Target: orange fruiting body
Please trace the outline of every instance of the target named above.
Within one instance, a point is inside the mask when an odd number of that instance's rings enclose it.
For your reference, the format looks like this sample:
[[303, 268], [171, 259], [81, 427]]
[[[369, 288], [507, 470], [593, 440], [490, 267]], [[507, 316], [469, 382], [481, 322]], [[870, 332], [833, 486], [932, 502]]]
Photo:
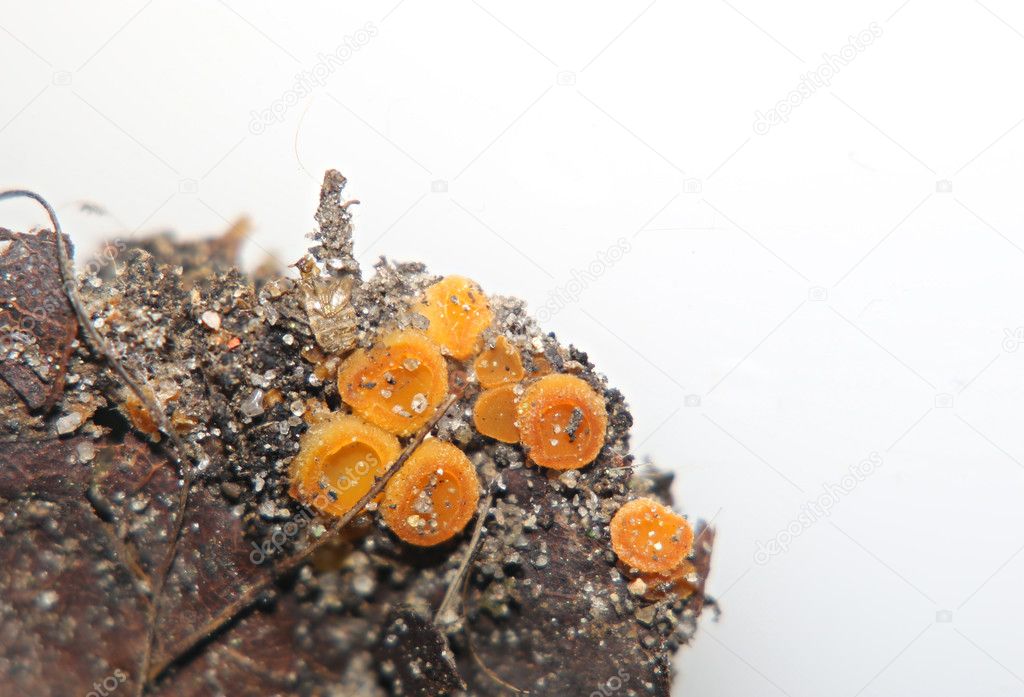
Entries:
[[645, 573], [640, 575], [650, 585], [669, 583], [678, 581], [695, 572], [695, 567], [691, 561], [684, 559], [679, 565], [663, 573]]
[[685, 599], [694, 593], [698, 588], [696, 576], [696, 567], [688, 560], [684, 560], [680, 566], [663, 574], [651, 573], [641, 573], [637, 576], [643, 580], [647, 588], [644, 597], [650, 600], [656, 600], [664, 597], [668, 594], [672, 594], [681, 599]]
[[515, 386], [510, 384], [485, 390], [478, 396], [473, 411], [474, 424], [477, 430], [481, 434], [505, 443], [517, 443], [520, 439], [519, 427], [516, 425], [517, 413]]
[[691, 526], [684, 518], [662, 504], [646, 497], [626, 502], [614, 515], [610, 526], [612, 546], [619, 559], [630, 567], [644, 573], [666, 575], [680, 568], [692, 549], [693, 533]]
[[491, 388], [518, 382], [524, 378], [525, 372], [519, 351], [502, 335], [496, 339], [494, 347], [485, 350], [474, 360], [474, 367], [478, 381], [483, 388]]
[[419, 546], [432, 546], [448, 540], [463, 530], [474, 514], [479, 500], [479, 487], [476, 470], [462, 451], [448, 442], [432, 439], [420, 445], [387, 484], [380, 510], [385, 523], [402, 541]]
[[542, 354], [535, 354], [529, 357], [526, 369], [527, 375], [532, 378], [547, 375], [555, 371], [549, 360]]
[[385, 336], [381, 343], [368, 350], [357, 350], [341, 367], [338, 374], [338, 387], [342, 400], [366, 420], [390, 432], [400, 435], [409, 435], [424, 425], [447, 394], [448, 386], [448, 372], [446, 363], [437, 346], [422, 333], [414, 331], [401, 331]]
[[310, 427], [301, 439], [299, 452], [291, 464], [292, 495], [319, 510], [330, 515], [341, 516], [350, 510], [370, 489], [375, 481], [400, 454], [401, 447], [395, 436], [353, 415], [335, 414]]
[[483, 332], [491, 323], [494, 318], [486, 296], [474, 281], [460, 276], [447, 276], [426, 289], [423, 298], [415, 309], [429, 320], [427, 335], [456, 360], [465, 360], [476, 352]]
[[[150, 411], [140, 399], [134, 394], [129, 394], [123, 405], [123, 410], [126, 414], [134, 427], [145, 434], [154, 442], [158, 442], [161, 437], [160, 431]], [[151, 390], [147, 390], [151, 399], [153, 398], [153, 394]]]
[[565, 374], [552, 374], [540, 378], [526, 389], [520, 399], [517, 411], [522, 443], [527, 448], [530, 459], [538, 465], [559, 470], [577, 469], [590, 463], [596, 458], [603, 446], [607, 424], [607, 415], [604, 400], [583, 379]]

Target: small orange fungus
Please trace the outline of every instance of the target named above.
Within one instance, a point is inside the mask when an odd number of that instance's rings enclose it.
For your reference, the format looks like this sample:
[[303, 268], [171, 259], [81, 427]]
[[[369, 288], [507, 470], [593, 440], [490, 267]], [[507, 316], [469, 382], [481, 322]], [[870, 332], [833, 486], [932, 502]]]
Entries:
[[554, 369], [549, 360], [542, 354], [534, 354], [529, 359], [529, 364], [527, 367], [527, 375], [530, 377], [540, 377], [554, 372]]
[[424, 425], [447, 394], [448, 384], [447, 365], [437, 346], [422, 333], [414, 331], [401, 331], [385, 336], [381, 343], [368, 350], [358, 349], [341, 367], [338, 374], [338, 386], [341, 397], [355, 412], [374, 424], [390, 432], [400, 435], [409, 435]]
[[387, 484], [380, 512], [386, 524], [402, 541], [419, 546], [432, 546], [446, 541], [462, 531], [474, 514], [479, 500], [479, 487], [476, 470], [462, 451], [448, 442], [432, 439], [420, 445]]
[[[149, 409], [134, 393], [130, 393], [123, 405], [122, 409], [129, 419], [134, 427], [148, 436], [154, 442], [159, 442], [161, 438], [160, 430]], [[154, 397], [153, 392], [147, 388], [146, 391], [151, 399]]]
[[648, 574], [661, 574], [671, 578], [676, 570], [680, 570], [693, 545], [693, 530], [687, 521], [667, 507], [651, 499], [641, 498], [627, 502], [615, 513], [610, 526], [612, 546], [619, 559], [632, 568]]
[[354, 415], [334, 414], [310, 427], [301, 439], [299, 452], [291, 464], [292, 495], [325, 513], [336, 516], [344, 515], [369, 491], [375, 481], [400, 454], [401, 448], [396, 437]]
[[693, 563], [685, 559], [680, 566], [662, 574], [654, 573], [640, 573], [638, 577], [643, 580], [647, 588], [644, 597], [651, 600], [663, 598], [668, 594], [672, 594], [681, 599], [687, 598], [697, 590], [696, 568]]
[[607, 421], [605, 402], [582, 378], [564, 374], [552, 374], [540, 378], [525, 390], [518, 404], [518, 417], [522, 443], [527, 449], [531, 460], [541, 466], [559, 470], [577, 469], [589, 464], [597, 457], [604, 443]]
[[496, 340], [494, 348], [485, 349], [475, 360], [474, 366], [478, 381], [483, 388], [490, 388], [518, 382], [526, 375], [519, 351], [503, 336], [499, 336]]
[[665, 584], [676, 584], [695, 572], [695, 565], [685, 558], [679, 565], [665, 572], [659, 573], [641, 573], [640, 577], [646, 582], [649, 587], [654, 587], [661, 586]]
[[492, 322], [493, 316], [487, 297], [474, 281], [460, 276], [448, 276], [427, 288], [418, 309], [430, 322], [427, 335], [457, 360], [465, 360], [477, 351], [482, 334]]
[[519, 429], [516, 424], [517, 414], [515, 386], [510, 384], [485, 390], [477, 398], [473, 412], [474, 425], [479, 433], [505, 443], [517, 443], [520, 439]]

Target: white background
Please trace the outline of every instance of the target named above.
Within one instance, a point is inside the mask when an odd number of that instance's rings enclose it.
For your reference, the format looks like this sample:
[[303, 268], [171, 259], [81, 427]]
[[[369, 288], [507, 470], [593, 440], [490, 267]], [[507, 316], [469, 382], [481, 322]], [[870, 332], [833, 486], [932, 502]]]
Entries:
[[[690, 515], [713, 517], [720, 531], [710, 588], [725, 610], [679, 658], [678, 695], [1023, 695], [1024, 472], [1024, 350], [1015, 350], [1024, 318], [1024, 90], [1024, 6], [1009, 0], [872, 0], [854, 3], [728, 1], [575, 3], [473, 1], [303, 4], [206, 0], [64, 3], [0, 2], [0, 187], [32, 187], [56, 202], [83, 255], [104, 235], [172, 227], [185, 235], [218, 231], [243, 212], [256, 222], [246, 262], [271, 254], [289, 263], [303, 251], [324, 168], [341, 169], [357, 199], [358, 253], [365, 265], [383, 254], [473, 276], [489, 291], [520, 295], [539, 308], [558, 290], [573, 295], [547, 322], [563, 338], [584, 347], [633, 405], [636, 448], [678, 473], [677, 496]], [[764, 135], [754, 131], [755, 111], [767, 112], [874, 21], [882, 34]], [[286, 98], [296, 79], [369, 26], [373, 35], [260, 134], [252, 132], [252, 114]], [[622, 237], [631, 251], [580, 286], [570, 281]], [[835, 494], [850, 466], [876, 454], [883, 464], [856, 486]], [[8, 202], [0, 216], [8, 228], [42, 222], [31, 206]], [[797, 517], [833, 483], [830, 516]], [[758, 542], [784, 541], [788, 550], [757, 564]], [[108, 218], [80, 211], [83, 199], [108, 208]]]

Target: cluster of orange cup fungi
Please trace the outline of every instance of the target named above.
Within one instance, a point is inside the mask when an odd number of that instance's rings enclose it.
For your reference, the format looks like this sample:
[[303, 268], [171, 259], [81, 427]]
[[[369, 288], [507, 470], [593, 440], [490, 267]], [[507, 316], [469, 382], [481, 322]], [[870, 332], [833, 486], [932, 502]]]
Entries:
[[[486, 295], [471, 280], [451, 275], [427, 288], [415, 308], [430, 321], [427, 331], [404, 330], [385, 333], [373, 348], [356, 350], [338, 368], [338, 392], [352, 414], [332, 413], [309, 428], [292, 465], [292, 494], [327, 514], [341, 516], [351, 511], [402, 453], [399, 437], [407, 437], [424, 428], [448, 394], [448, 359], [463, 363], [472, 358], [473, 373], [482, 389], [473, 406], [473, 421], [478, 433], [509, 444], [521, 443], [534, 464], [554, 470], [578, 469], [595, 460], [603, 446], [608, 419], [604, 400], [589, 384], [576, 376], [552, 372], [547, 359], [535, 355], [528, 371], [519, 350], [504, 336], [498, 336], [491, 346], [484, 346], [483, 335], [494, 320]], [[402, 541], [419, 546], [439, 545], [460, 533], [472, 518], [479, 503], [479, 484], [475, 467], [461, 450], [446, 441], [428, 439], [418, 446], [389, 481], [377, 502], [384, 522]], [[629, 500], [614, 515], [610, 527], [613, 551], [630, 572], [651, 588], [672, 586], [684, 594], [695, 566], [688, 560], [693, 547], [693, 529], [683, 517], [650, 498]]]
[[[607, 424], [605, 401], [583, 379], [567, 374], [543, 374], [524, 387], [522, 381], [528, 377], [519, 351], [500, 335], [492, 347], [479, 354], [474, 363], [477, 380], [484, 389], [478, 397], [473, 410], [474, 425], [480, 433], [505, 443], [522, 443], [534, 464], [557, 470], [578, 469], [592, 462], [598, 455], [604, 443]], [[551, 370], [547, 360], [537, 356], [534, 360], [537, 374]]]
[[[329, 515], [341, 516], [350, 511], [403, 452], [400, 440], [422, 430], [449, 393], [448, 360], [464, 363], [472, 359], [473, 370], [482, 389], [474, 404], [473, 421], [479, 433], [506, 443], [522, 443], [533, 463], [557, 470], [581, 468], [594, 460], [604, 444], [607, 416], [603, 399], [582, 379], [566, 374], [550, 374], [550, 363], [535, 356], [528, 371], [519, 350], [502, 335], [487, 348], [482, 337], [495, 319], [486, 295], [472, 280], [451, 275], [428, 287], [412, 309], [430, 320], [426, 331], [398, 330], [384, 334], [372, 348], [355, 350], [339, 367], [337, 375], [339, 395], [352, 412], [331, 414], [309, 428], [291, 465], [292, 495]], [[422, 547], [442, 543], [461, 532], [474, 514], [480, 498], [477, 472], [464, 453], [452, 444], [432, 438], [419, 445], [389, 481], [377, 503], [385, 524], [403, 541]]]
[[662, 504], [649, 498], [638, 498], [630, 501], [620, 507], [613, 517], [610, 527], [612, 546], [615, 553], [625, 566], [651, 587], [680, 583], [695, 570], [688, 558], [693, 548], [694, 536], [692, 528], [687, 520]]

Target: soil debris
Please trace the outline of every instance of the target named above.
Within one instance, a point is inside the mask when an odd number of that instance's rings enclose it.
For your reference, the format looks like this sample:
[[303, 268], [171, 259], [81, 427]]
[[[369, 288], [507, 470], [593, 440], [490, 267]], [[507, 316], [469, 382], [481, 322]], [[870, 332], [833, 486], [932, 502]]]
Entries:
[[[422, 431], [397, 435], [410, 453], [425, 437], [449, 442], [463, 452], [487, 490], [473, 525], [433, 548], [406, 544], [385, 525], [374, 501], [353, 510], [348, 525], [292, 496], [290, 473], [304, 433], [331, 415], [350, 410], [339, 391], [338, 370], [355, 349], [370, 351], [388, 331], [426, 332], [430, 325], [419, 300], [440, 279], [421, 264], [380, 259], [366, 279], [353, 255], [351, 202], [343, 199], [345, 178], [333, 169], [325, 175], [309, 254], [296, 263], [297, 278], [242, 273], [235, 266], [248, 223], [239, 223], [218, 239], [184, 243], [165, 233], [124, 246], [115, 263], [88, 269], [76, 286], [91, 324], [161, 412], [155, 415], [83, 341], [62, 285], [54, 232], [0, 232], [0, 340], [6, 341], [0, 371], [0, 435], [6, 440], [0, 480], [0, 694], [82, 695], [112, 680], [127, 695], [507, 695], [512, 690], [538, 695], [587, 695], [616, 683], [621, 697], [670, 694], [672, 654], [693, 638], [705, 600], [714, 531], [696, 520], [688, 593], [649, 593], [644, 581], [622, 569], [611, 549], [609, 526], [616, 509], [639, 496], [669, 504], [670, 476], [633, 468], [628, 405], [581, 350], [544, 331], [515, 297], [489, 296], [490, 325], [465, 346], [516, 351], [514, 391], [545, 375], [570, 373], [604, 404], [605, 421], [569, 408], [558, 420], [568, 446], [586, 442], [595, 423], [605, 434], [584, 466], [564, 472], [534, 466], [521, 445], [492, 439], [474, 429], [473, 410], [479, 389], [469, 362], [450, 361], [446, 402], [420, 391], [402, 405]], [[184, 470], [162, 424], [187, 446], [190, 466]], [[151, 657], [141, 655], [149, 634], [154, 638]], [[404, 362], [396, 368], [415, 373], [422, 365]], [[169, 558], [165, 584], [158, 579]], [[432, 621], [444, 605], [443, 623]]]

